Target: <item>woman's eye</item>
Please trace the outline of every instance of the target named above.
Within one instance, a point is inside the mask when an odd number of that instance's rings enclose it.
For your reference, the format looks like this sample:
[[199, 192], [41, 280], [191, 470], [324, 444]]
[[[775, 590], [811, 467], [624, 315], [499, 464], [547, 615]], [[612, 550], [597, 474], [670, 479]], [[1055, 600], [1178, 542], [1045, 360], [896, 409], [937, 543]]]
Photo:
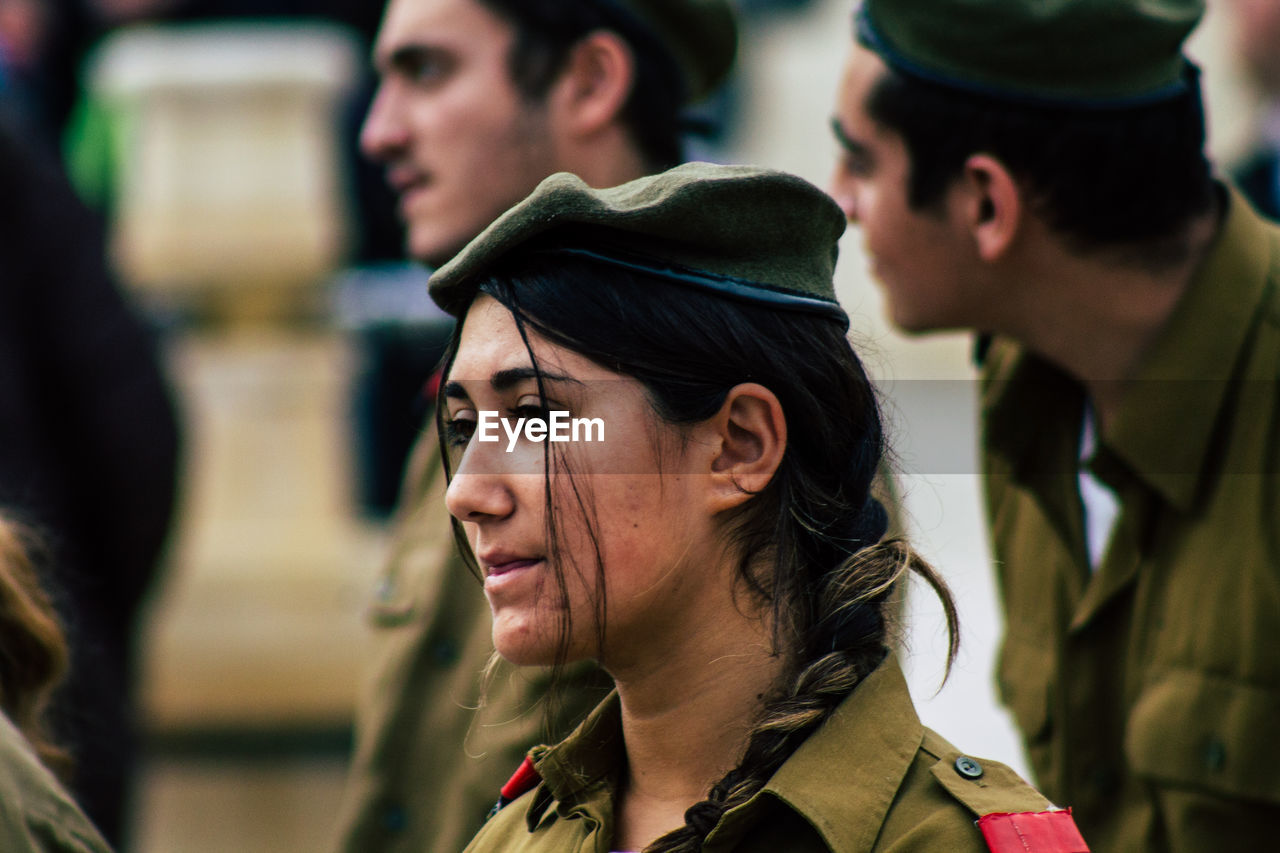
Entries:
[[477, 422], [471, 417], [452, 417], [445, 422], [445, 433], [446, 443], [451, 447], [462, 447], [469, 443], [475, 432]]
[[512, 409], [510, 414], [517, 418], [522, 418], [529, 422], [539, 421], [548, 422], [550, 418], [550, 410], [546, 403], [529, 401], [519, 404]]
[[550, 407], [546, 401], [531, 395], [529, 396], [521, 397], [512, 408], [511, 413], [512, 418], [523, 418], [527, 421], [550, 421]]

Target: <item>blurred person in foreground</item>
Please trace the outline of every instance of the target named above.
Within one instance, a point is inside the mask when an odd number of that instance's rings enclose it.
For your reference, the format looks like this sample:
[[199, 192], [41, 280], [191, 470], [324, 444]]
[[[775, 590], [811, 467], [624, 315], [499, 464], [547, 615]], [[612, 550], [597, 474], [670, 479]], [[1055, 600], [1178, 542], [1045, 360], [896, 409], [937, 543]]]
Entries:
[[[593, 186], [612, 186], [673, 165], [682, 160], [682, 109], [715, 87], [731, 70], [737, 33], [729, 3], [716, 0], [391, 0], [376, 41], [373, 60], [382, 80], [362, 133], [365, 152], [385, 165], [388, 180], [398, 193], [409, 254], [431, 267], [443, 263], [552, 172], [571, 171]], [[420, 436], [406, 475], [396, 538], [370, 614], [378, 643], [357, 716], [356, 749], [337, 836], [337, 849], [354, 853], [460, 850], [482, 823], [502, 784], [533, 743], [565, 734], [603, 695], [605, 681], [596, 668], [585, 663], [569, 671], [555, 703], [538, 707], [548, 685], [547, 672], [525, 673], [499, 662], [490, 670], [482, 703], [482, 672], [493, 653], [490, 608], [455, 546], [443, 500], [445, 486], [434, 430]]]
[[49, 570], [42, 578], [66, 625], [71, 652], [68, 681], [51, 710], [53, 730], [72, 755], [76, 768], [69, 784], [86, 811], [113, 845], [124, 847], [137, 754], [135, 727], [135, 636], [141, 605], [156, 575], [171, 519], [176, 488], [178, 436], [175, 414], [150, 333], [130, 309], [107, 270], [100, 225], [78, 201], [59, 169], [0, 123], [0, 331], [0, 510], [34, 530], [50, 551]]
[[1233, 0], [1229, 5], [1234, 15], [1234, 47], [1245, 70], [1261, 97], [1252, 148], [1232, 169], [1233, 176], [1258, 210], [1273, 219], [1280, 220], [1280, 3], [1275, 0]]
[[69, 654], [59, 622], [49, 598], [41, 588], [19, 527], [0, 515], [0, 712], [0, 822], [0, 848], [7, 853], [110, 853], [107, 845], [52, 772], [68, 767], [68, 756], [50, 741], [45, 717], [51, 694], [65, 673]]
[[1204, 124], [1196, 69], [1181, 55], [1181, 45], [1204, 11], [1196, 0], [1085, 0], [1048, 4], [1027, 0], [867, 0], [856, 13], [856, 40], [843, 74], [833, 127], [843, 151], [831, 192], [861, 232], [894, 322], [909, 332], [974, 329], [982, 375], [982, 458], [990, 532], [1006, 627], [998, 665], [998, 686], [1019, 727], [1039, 784], [1052, 800], [1071, 805], [1089, 842], [1104, 851], [1233, 851], [1265, 848], [1280, 823], [1280, 747], [1274, 735], [1280, 695], [1280, 352], [1280, 236], [1236, 190], [1215, 180], [1204, 154]]

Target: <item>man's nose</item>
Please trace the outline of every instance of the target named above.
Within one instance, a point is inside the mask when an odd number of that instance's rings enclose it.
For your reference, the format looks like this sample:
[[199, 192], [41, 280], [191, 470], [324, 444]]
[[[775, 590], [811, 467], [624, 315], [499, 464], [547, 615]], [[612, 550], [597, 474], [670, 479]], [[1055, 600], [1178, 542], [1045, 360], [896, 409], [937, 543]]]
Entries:
[[850, 223], [858, 223], [857, 194], [856, 179], [849, 175], [842, 167], [837, 166], [828, 182], [827, 192], [836, 202]]
[[408, 141], [408, 132], [403, 113], [403, 107], [389, 85], [385, 82], [380, 85], [367, 114], [361, 130], [359, 141], [361, 150], [366, 156], [375, 161], [385, 161], [404, 148]]

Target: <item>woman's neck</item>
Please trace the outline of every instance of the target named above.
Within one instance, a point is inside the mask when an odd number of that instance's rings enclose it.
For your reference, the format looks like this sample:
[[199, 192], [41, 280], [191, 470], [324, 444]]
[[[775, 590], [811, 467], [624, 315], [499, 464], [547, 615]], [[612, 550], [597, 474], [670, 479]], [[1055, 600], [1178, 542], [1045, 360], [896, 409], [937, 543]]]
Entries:
[[774, 689], [785, 664], [783, 656], [772, 653], [772, 636], [763, 620], [745, 618], [735, 608], [733, 618], [706, 621], [669, 654], [650, 656], [646, 664], [613, 671], [621, 702], [622, 722], [628, 765], [617, 796], [615, 850], [639, 850], [658, 837], [684, 824], [684, 810], [705, 798], [712, 785], [737, 765], [765, 697]]

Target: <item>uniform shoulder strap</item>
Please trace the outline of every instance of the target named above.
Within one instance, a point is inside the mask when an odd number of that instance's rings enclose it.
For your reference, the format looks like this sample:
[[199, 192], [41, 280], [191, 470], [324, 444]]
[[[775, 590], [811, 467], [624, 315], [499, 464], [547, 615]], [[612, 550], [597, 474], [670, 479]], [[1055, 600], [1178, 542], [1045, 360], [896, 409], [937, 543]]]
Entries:
[[992, 853], [1089, 853], [1089, 849], [1078, 830], [1069, 810], [1059, 810], [1010, 768], [998, 762], [977, 759], [961, 754], [934, 733], [927, 732], [922, 748], [939, 759], [931, 768], [931, 773], [945, 790], [974, 814], [983, 837]]

